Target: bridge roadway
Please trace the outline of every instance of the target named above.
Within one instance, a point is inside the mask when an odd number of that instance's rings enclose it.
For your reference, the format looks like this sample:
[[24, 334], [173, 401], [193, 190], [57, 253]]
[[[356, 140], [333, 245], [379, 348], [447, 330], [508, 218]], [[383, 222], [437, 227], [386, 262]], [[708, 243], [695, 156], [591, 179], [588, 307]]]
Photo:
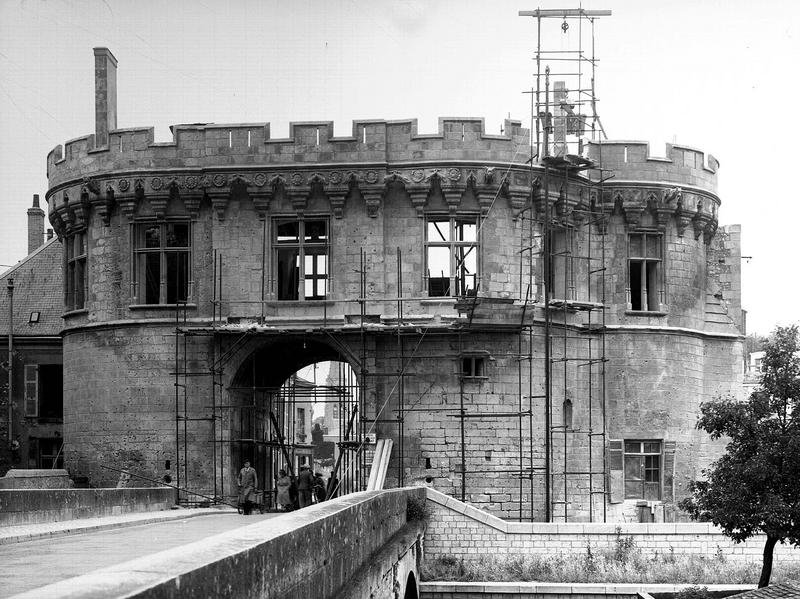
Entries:
[[202, 510], [200, 515], [191, 514], [195, 510], [182, 510], [164, 513], [154, 522], [135, 524], [136, 520], [125, 516], [101, 519], [100, 529], [92, 529], [92, 522], [86, 521], [87, 528], [70, 530], [70, 534], [64, 534], [63, 523], [26, 527], [12, 527], [19, 533], [14, 540], [30, 535], [31, 539], [12, 543], [0, 537], [0, 597], [8, 597], [103, 568], [176, 547], [281, 515], [277, 513], [242, 516], [233, 511]]

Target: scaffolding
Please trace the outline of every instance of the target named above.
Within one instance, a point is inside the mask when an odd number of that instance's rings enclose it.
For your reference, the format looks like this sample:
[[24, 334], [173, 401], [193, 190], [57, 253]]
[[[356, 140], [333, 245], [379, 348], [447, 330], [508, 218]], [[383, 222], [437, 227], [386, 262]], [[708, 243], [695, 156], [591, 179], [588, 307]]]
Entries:
[[[327, 496], [365, 489], [378, 435], [395, 435], [394, 480], [403, 487], [413, 463], [405, 429], [410, 413], [441, 414], [458, 422], [457, 460], [454, 469], [460, 500], [467, 500], [474, 481], [495, 475], [514, 482], [518, 520], [602, 520], [606, 519], [606, 406], [605, 385], [606, 217], [603, 202], [602, 156], [587, 157], [587, 143], [604, 135], [597, 111], [595, 87], [594, 23], [611, 12], [572, 9], [520, 12], [537, 20], [536, 83], [531, 92], [530, 194], [519, 214], [519, 298], [498, 298], [482, 292], [479, 278], [455, 303], [459, 316], [446, 323], [422, 323], [405, 306], [426, 298], [404, 295], [402, 251], [397, 247], [394, 297], [378, 298], [369, 293], [371, 271], [362, 248], [358, 268], [358, 296], [335, 300], [345, 313], [331, 316], [322, 301], [323, 316], [313, 324], [266, 328], [267, 289], [271, 284], [265, 220], [261, 286], [260, 315], [245, 326], [231, 326], [230, 304], [225, 296], [225, 266], [221, 252], [214, 251], [212, 323], [192, 323], [187, 305], [178, 305], [175, 318], [175, 441], [177, 485], [180, 503], [191, 503], [191, 487], [203, 474], [189, 464], [204, 464], [213, 470], [213, 496], [222, 500], [232, 481], [225, 480], [245, 456], [252, 460], [265, 489], [281, 466], [292, 470], [313, 457], [315, 444], [298, 440], [297, 408], [313, 403], [337, 406], [336, 457]], [[514, 403], [485, 407], [471, 403], [460, 371], [458, 404], [444, 405], [424, 401], [430, 389], [409, 393], [407, 382], [422, 361], [452, 359], [465, 369], [474, 364], [480, 336], [500, 331], [516, 337], [516, 347], [493, 352], [492, 358], [514, 361], [516, 380]], [[293, 382], [260, 381], [254, 358], [247, 381], [226, 382], [225, 369], [240, 352], [251, 351], [259, 339], [300, 336], [325, 343], [340, 371], [334, 384], [304, 387]], [[469, 436], [489, 422], [516, 434], [514, 454], [483, 468], [471, 455], [480, 444]], [[577, 48], [545, 49], [548, 24], [558, 23], [563, 37], [576, 25], [578, 36], [568, 41]], [[423, 342], [441, 334], [454, 342], [454, 351], [424, 355]], [[378, 337], [394, 354], [382, 353], [383, 369], [377, 367], [374, 352]], [[486, 314], [502, 311], [508, 318], [500, 324]], [[210, 439], [207, 453], [192, 439]], [[553, 64], [567, 67], [554, 73]], [[276, 499], [267, 494], [270, 508]], [[488, 457], [493, 447], [482, 447]]]

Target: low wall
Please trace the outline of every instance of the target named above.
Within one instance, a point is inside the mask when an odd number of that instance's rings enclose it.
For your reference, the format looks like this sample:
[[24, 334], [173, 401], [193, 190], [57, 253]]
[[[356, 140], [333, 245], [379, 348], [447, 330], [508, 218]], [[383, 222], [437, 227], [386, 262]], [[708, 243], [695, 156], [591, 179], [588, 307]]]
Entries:
[[[571, 554], [584, 556], [588, 544], [595, 550], [613, 550], [619, 537], [632, 537], [636, 547], [649, 552], [673, 552], [677, 554], [692, 554], [713, 555], [719, 552], [727, 559], [751, 562], [761, 560], [766, 537], [760, 535], [738, 544], [722, 534], [721, 530], [708, 523], [537, 523], [505, 521], [435, 490], [427, 488], [427, 498], [433, 514], [425, 536], [425, 559], [448, 556], [460, 559], [473, 560], [484, 555], [503, 556]], [[775, 560], [800, 562], [800, 550], [787, 544], [775, 547]]]
[[70, 479], [67, 470], [61, 469], [11, 469], [4, 476], [0, 478], [0, 489], [65, 489], [73, 487], [73, 483]]
[[[175, 548], [30, 591], [17, 597], [112, 597], [141, 598], [168, 597], [172, 599], [202, 597], [229, 598], [252, 597], [293, 597], [309, 599], [392, 597], [397, 588], [403, 597], [406, 581], [418, 579], [417, 572], [404, 572], [406, 579], [384, 575], [398, 569], [388, 562], [385, 568], [371, 569], [375, 557], [392, 554], [382, 550], [404, 537], [418, 551], [423, 526], [418, 522], [407, 522], [406, 509], [408, 498], [424, 499], [424, 488], [355, 493]], [[395, 547], [393, 560], [396, 564], [410, 548], [402, 550]], [[416, 566], [406, 563], [404, 570], [416, 570]], [[384, 581], [391, 586], [387, 588], [374, 586]], [[411, 596], [418, 596], [416, 587]]]
[[85, 518], [108, 516], [134, 512], [158, 511], [169, 509], [175, 504], [175, 490], [167, 487], [155, 488], [51, 489], [0, 489], [0, 526], [8, 526], [52, 522]]
[[[420, 584], [420, 599], [653, 599], [651, 593], [668, 593], [673, 594], [691, 585], [652, 584], [648, 585], [630, 584], [564, 584], [531, 582], [498, 583], [478, 582], [429, 582]], [[753, 589], [756, 585], [713, 585], [708, 587], [711, 597], [721, 598]]]

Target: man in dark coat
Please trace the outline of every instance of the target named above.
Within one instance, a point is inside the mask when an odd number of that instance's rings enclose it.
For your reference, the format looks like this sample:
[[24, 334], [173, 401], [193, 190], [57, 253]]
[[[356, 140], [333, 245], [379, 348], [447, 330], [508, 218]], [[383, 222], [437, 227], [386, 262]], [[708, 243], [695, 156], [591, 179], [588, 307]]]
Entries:
[[297, 487], [298, 491], [300, 509], [312, 504], [312, 491], [314, 484], [314, 478], [308, 466], [300, 466], [300, 473], [298, 477]]
[[239, 504], [242, 505], [244, 515], [249, 515], [252, 510], [252, 505], [256, 498], [255, 493], [257, 485], [257, 475], [255, 470], [250, 466], [250, 462], [246, 460], [243, 467], [240, 472], [237, 481], [239, 489]]

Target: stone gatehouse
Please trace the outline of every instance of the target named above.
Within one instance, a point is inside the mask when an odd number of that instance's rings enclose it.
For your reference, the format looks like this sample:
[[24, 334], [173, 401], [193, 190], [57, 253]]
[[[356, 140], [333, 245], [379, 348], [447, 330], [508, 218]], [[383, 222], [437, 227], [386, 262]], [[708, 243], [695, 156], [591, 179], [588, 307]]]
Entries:
[[674, 503], [720, 448], [694, 428], [700, 402], [741, 388], [743, 323], [740, 302], [740, 229], [718, 226], [717, 161], [697, 150], [672, 144], [665, 158], [652, 158], [644, 142], [594, 143], [582, 161], [527, 162], [528, 130], [508, 119], [500, 135], [486, 134], [482, 118], [441, 119], [436, 134], [418, 134], [415, 121], [354, 121], [351, 137], [334, 137], [332, 123], [292, 123], [287, 139], [272, 139], [269, 124], [174, 125], [172, 143], [155, 143], [152, 129], [116, 129], [116, 61], [107, 48], [95, 49], [97, 131], [56, 148], [48, 155], [48, 213], [65, 249], [64, 428], [66, 467], [99, 483], [117, 480], [120, 469], [154, 480], [167, 474], [182, 487], [205, 496], [235, 495], [235, 475], [244, 457], [253, 460], [265, 480], [315, 447], [296, 432], [305, 400], [284, 385], [301, 367], [330, 360], [348, 373], [327, 386], [324, 401], [337, 405], [339, 476], [343, 492], [364, 487], [376, 440], [393, 439], [386, 485], [425, 484], [508, 518], [591, 520], [615, 519], [647, 507], [659, 518], [675, 518]]

